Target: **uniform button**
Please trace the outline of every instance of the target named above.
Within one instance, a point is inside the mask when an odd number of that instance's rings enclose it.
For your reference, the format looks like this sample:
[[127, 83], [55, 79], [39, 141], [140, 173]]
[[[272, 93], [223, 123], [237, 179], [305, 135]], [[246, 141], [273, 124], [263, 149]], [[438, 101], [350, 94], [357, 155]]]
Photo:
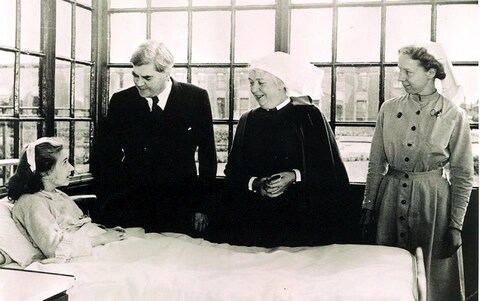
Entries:
[[413, 144], [411, 143], [407, 143], [407, 146], [411, 147]]
[[402, 238], [405, 237], [406, 234], [403, 232], [401, 232], [400, 234], [400, 238], [401, 236]]
[[406, 174], [403, 176], [407, 179], [410, 177], [408, 176], [410, 175]]
[[412, 131], [415, 131], [416, 129], [415, 125], [414, 127], [413, 125], [411, 128]]
[[397, 118], [401, 118], [402, 117], [402, 113], [400, 111], [397, 115]]
[[408, 187], [407, 183], [403, 183], [402, 186], [404, 187]]
[[403, 160], [405, 160], [405, 162], [409, 162], [410, 159], [407, 157]]
[[416, 113], [418, 116], [420, 114], [420, 110], [419, 109]]
[[406, 204], [406, 200], [402, 200], [401, 203], [401, 204], [405, 205], [403, 204]]
[[404, 221], [406, 219], [402, 216], [400, 216], [399, 219], [400, 221]]

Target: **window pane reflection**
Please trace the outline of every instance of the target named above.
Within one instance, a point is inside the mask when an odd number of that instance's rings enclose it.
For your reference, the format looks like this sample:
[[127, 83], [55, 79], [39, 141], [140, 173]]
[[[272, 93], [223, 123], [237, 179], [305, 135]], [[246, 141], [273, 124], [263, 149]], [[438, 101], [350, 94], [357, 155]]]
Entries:
[[20, 91], [19, 95], [20, 105], [20, 115], [39, 115], [38, 109], [40, 104], [39, 89], [39, 58], [31, 56], [21, 55], [20, 60]]
[[70, 132], [70, 122], [66, 121], [59, 121], [55, 122], [55, 136], [59, 137], [65, 146], [71, 145], [70, 144], [70, 136], [69, 138]]
[[235, 81], [234, 85], [235, 89], [234, 94], [234, 110], [233, 119], [239, 119], [242, 114], [250, 109], [258, 107], [258, 103], [253, 96], [250, 90], [250, 84], [248, 78], [248, 68], [235, 68]]
[[463, 89], [464, 99], [463, 103], [458, 103], [458, 105], [466, 110], [470, 122], [479, 122], [478, 116], [479, 110], [479, 99], [480, 91], [479, 82], [480, 84], [479, 70], [478, 66], [471, 67], [463, 66], [455, 66], [454, 69], [456, 79]]
[[343, 62], [360, 62], [379, 61], [380, 57], [379, 53], [380, 49], [380, 23], [381, 12], [380, 8], [354, 7], [356, 8], [339, 8], [338, 35], [338, 61]]
[[379, 95], [379, 75], [380, 69], [377, 67], [343, 67], [337, 69], [336, 102], [336, 117], [338, 121], [375, 121], [378, 113]]
[[152, 39], [155, 39], [164, 43], [174, 56], [175, 63], [183, 63], [187, 62], [188, 38], [188, 16], [187, 12], [161, 12], [152, 14], [152, 23], [151, 32]]
[[90, 122], [75, 122], [75, 139], [74, 162], [74, 170], [75, 174], [85, 173], [89, 171], [90, 153]]
[[91, 27], [92, 23], [91, 12], [87, 10], [77, 7], [76, 14], [76, 47], [75, 58], [77, 59], [91, 61]]
[[293, 9], [291, 15], [292, 24], [291, 29], [291, 53], [308, 61], [313, 62], [331, 62], [332, 56], [331, 50], [332, 38], [332, 9]]
[[225, 5], [229, 5], [231, 4], [231, 0], [193, 0], [192, 3], [193, 6], [214, 6]]
[[430, 29], [431, 7], [421, 5], [417, 6], [401, 6], [387, 7], [386, 28], [386, 40], [385, 61], [398, 61], [398, 50], [402, 47], [418, 41], [430, 42]]
[[146, 0], [111, 0], [109, 1], [110, 5], [110, 8], [142, 8], [146, 7]]
[[323, 67], [321, 68], [324, 72], [324, 75], [322, 85], [323, 97], [322, 95], [321, 100], [313, 99], [313, 103], [320, 109], [327, 119], [327, 120], [331, 120], [331, 68], [329, 67]]
[[110, 62], [119, 62], [128, 63], [132, 54], [142, 42], [144, 42], [146, 38], [146, 14], [142, 13], [120, 13], [116, 14], [112, 14], [110, 19], [111, 23], [110, 55]]
[[230, 62], [230, 12], [221, 11], [217, 12], [193, 12], [193, 24], [192, 61], [196, 63], [215, 63]]
[[40, 19], [41, 9], [40, 7], [41, 1], [35, 0], [21, 0], [21, 48], [33, 50], [38, 51], [40, 50], [40, 35], [41, 23]]
[[238, 11], [236, 15], [235, 52], [235, 62], [249, 62], [253, 59], [258, 58], [273, 52], [275, 44], [275, 10], [260, 10], [258, 11]]
[[399, 70], [398, 67], [386, 67], [385, 70], [385, 100], [391, 99], [405, 94], [406, 92], [403, 87], [403, 86], [400, 81], [398, 81], [399, 74]]
[[15, 33], [16, 27], [15, 29], [16, 21], [16, 0], [4, 0], [0, 2], [0, 27], [2, 30], [0, 36], [0, 45], [3, 45], [13, 47], [15, 46]]
[[77, 64], [75, 68], [75, 116], [90, 116], [90, 66], [85, 66]]
[[478, 188], [479, 182], [479, 130], [474, 128], [471, 132], [472, 146], [473, 150], [474, 168], [474, 178], [473, 185]]
[[13, 53], [8, 52], [0, 51], [0, 107], [2, 115], [13, 115], [13, 99], [14, 77], [14, 61], [15, 57]]
[[110, 73], [109, 80], [110, 80], [109, 91], [109, 97], [111, 97], [114, 93], [126, 88], [130, 87], [134, 85], [132, 73], [132, 68], [111, 68], [109, 69]]
[[70, 63], [57, 60], [56, 62], [55, 79], [55, 108], [56, 116], [69, 116], [70, 102]]
[[230, 69], [226, 68], [192, 68], [192, 83], [207, 90], [209, 95], [211, 105], [212, 113], [214, 119], [223, 119], [228, 118], [229, 110], [229, 75]]
[[477, 5], [439, 5], [438, 10], [438, 28], [437, 41], [443, 44], [445, 48], [445, 50], [451, 61], [476, 61], [479, 59], [478, 54], [478, 49], [480, 49], [480, 39], [477, 38], [480, 36], [478, 16], [479, 14]]
[[63, 1], [57, 1], [56, 14], [56, 56], [71, 57], [71, 32], [72, 18], [72, 14], [71, 10], [72, 8], [71, 4]]
[[39, 132], [41, 129], [41, 122], [21, 122], [20, 125], [20, 150], [23, 150], [27, 144], [36, 140], [39, 136]]
[[374, 127], [336, 127], [336, 137], [340, 150], [341, 155], [346, 167], [350, 182], [365, 182], [368, 169], [368, 163], [372, 137], [373, 137]]
[[14, 126], [13, 122], [0, 122], [0, 159], [9, 159], [14, 158], [14, 135], [13, 130], [14, 130], [13, 126]]
[[150, 0], [152, 1], [151, 3], [152, 7], [174, 7], [187, 6], [188, 4], [188, 0]]
[[214, 131], [215, 141], [217, 153], [217, 160], [218, 164], [217, 169], [217, 176], [224, 176], [224, 172], [225, 166], [228, 160], [228, 125], [214, 125]]

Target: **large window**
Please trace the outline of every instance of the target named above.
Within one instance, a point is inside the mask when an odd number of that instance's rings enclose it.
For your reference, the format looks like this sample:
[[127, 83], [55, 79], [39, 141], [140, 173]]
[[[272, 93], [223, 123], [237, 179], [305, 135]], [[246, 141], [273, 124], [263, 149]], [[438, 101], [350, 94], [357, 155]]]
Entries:
[[[93, 17], [94, 8], [91, 0], [64, 1], [40, 0], [2, 0], [0, 6], [0, 159], [19, 158], [25, 145], [41, 136], [59, 136], [64, 140], [70, 151], [70, 159], [75, 168], [76, 179], [80, 180], [88, 176], [94, 114], [95, 80], [94, 66], [92, 54], [97, 53], [93, 37]], [[0, 176], [3, 185], [6, 176], [3, 169]]]
[[[478, 36], [478, 16], [477, 1], [439, 1], [363, 0], [265, 0], [261, 1], [241, 0], [141, 0], [133, 1], [111, 0], [108, 10], [110, 31], [108, 71], [110, 89], [107, 98], [116, 90], [133, 84], [129, 72], [129, 57], [139, 43], [145, 39], [158, 39], [167, 44], [176, 57], [174, 77], [200, 86], [208, 90], [213, 113], [219, 163], [218, 175], [222, 175], [227, 155], [238, 119], [242, 113], [257, 106], [250, 94], [246, 69], [252, 59], [277, 50], [288, 52], [305, 58], [325, 71], [322, 99], [313, 100], [329, 119], [337, 137], [352, 182], [365, 182], [371, 140], [379, 107], [386, 100], [404, 93], [403, 87], [397, 80], [397, 51], [401, 46], [418, 41], [437, 41], [443, 44], [453, 63], [458, 79], [464, 87], [465, 99], [459, 105], [467, 110], [471, 123], [475, 154], [477, 163], [479, 78], [477, 51], [480, 47], [479, 40], [470, 38]], [[478, 179], [478, 162], [476, 175]]]

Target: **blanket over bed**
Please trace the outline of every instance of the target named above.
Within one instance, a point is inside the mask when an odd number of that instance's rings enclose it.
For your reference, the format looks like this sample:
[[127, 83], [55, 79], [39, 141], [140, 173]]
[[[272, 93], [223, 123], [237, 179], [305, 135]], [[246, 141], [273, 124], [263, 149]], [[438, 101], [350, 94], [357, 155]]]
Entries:
[[94, 248], [92, 256], [75, 258], [70, 263], [33, 263], [26, 269], [71, 274], [75, 276], [75, 284], [68, 292], [70, 300], [209, 300], [369, 300], [416, 300], [416, 265], [414, 256], [402, 249], [389, 247], [360, 245], [334, 245], [304, 248], [282, 248], [270, 249], [232, 246], [227, 244], [214, 244], [201, 239], [194, 239], [184, 235], [169, 233], [158, 234], [151, 233], [142, 238], [132, 237], [126, 240]]

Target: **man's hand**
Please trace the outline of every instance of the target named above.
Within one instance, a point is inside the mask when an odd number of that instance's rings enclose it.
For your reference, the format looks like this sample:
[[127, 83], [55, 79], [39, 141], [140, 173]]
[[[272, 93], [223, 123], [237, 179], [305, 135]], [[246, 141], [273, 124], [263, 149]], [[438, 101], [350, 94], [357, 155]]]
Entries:
[[443, 244], [443, 248], [441, 256], [441, 258], [448, 258], [455, 254], [460, 246], [462, 245], [461, 231], [455, 228], [449, 228], [447, 231]]
[[202, 213], [195, 213], [193, 217], [193, 225], [195, 230], [200, 232], [204, 231], [207, 227], [209, 223], [209, 219], [208, 216]]

